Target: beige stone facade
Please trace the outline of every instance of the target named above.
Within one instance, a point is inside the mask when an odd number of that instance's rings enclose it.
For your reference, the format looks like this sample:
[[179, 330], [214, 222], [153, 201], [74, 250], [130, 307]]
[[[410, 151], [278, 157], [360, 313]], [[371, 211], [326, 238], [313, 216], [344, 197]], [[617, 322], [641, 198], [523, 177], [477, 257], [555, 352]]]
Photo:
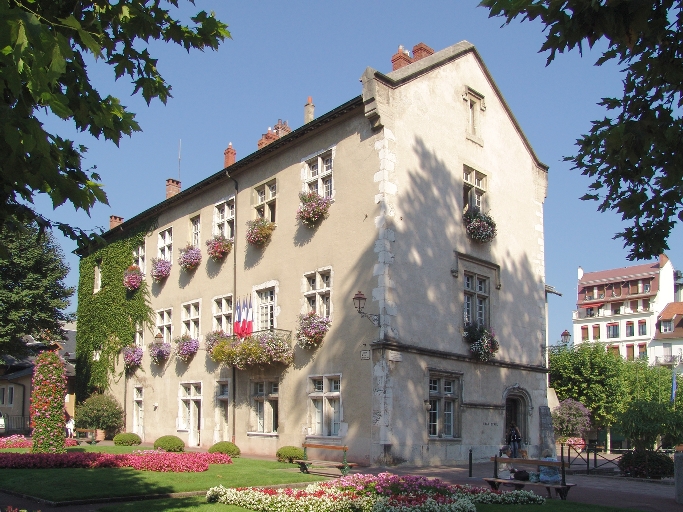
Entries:
[[[233, 440], [246, 453], [274, 454], [278, 447], [309, 442], [349, 445], [349, 460], [369, 464], [397, 463], [438, 464], [465, 460], [470, 447], [476, 460], [495, 454], [504, 442], [506, 421], [517, 420], [532, 456], [541, 451], [541, 407], [546, 406], [544, 248], [543, 208], [548, 168], [538, 160], [472, 44], [462, 42], [384, 74], [368, 68], [362, 76], [362, 95], [268, 144], [216, 174], [116, 227], [117, 233], [156, 218], [156, 228], [146, 237], [144, 270], [160, 325], [144, 329], [140, 342], [144, 347], [143, 370], [110, 385], [125, 406], [127, 431], [136, 431], [148, 442], [168, 433], [177, 435], [190, 445], [208, 446], [220, 440]], [[255, 325], [295, 332], [298, 315], [314, 305], [333, 322], [322, 345], [316, 350], [295, 347], [294, 364], [242, 370], [214, 364], [204, 347], [204, 335], [217, 327], [237, 298], [253, 300]], [[200, 350], [187, 365], [171, 356], [163, 366], [150, 363], [149, 347], [158, 331], [173, 337], [193, 328], [200, 333]], [[150, 259], [169, 249], [175, 263], [179, 248], [197, 237], [204, 256], [200, 268], [188, 274], [175, 264], [165, 283], [151, 283]], [[479, 319], [495, 331], [501, 347], [492, 362], [476, 361], [463, 339], [465, 301], [470, 301], [469, 319]], [[208, 259], [204, 241], [216, 231], [217, 211], [233, 200], [235, 247], [222, 264]], [[300, 193], [316, 181], [334, 200], [327, 218], [312, 230], [296, 222]], [[498, 236], [487, 244], [468, 239], [463, 222], [463, 208], [477, 202], [496, 219]], [[245, 223], [256, 218], [260, 208], [278, 224], [268, 245], [258, 249], [245, 242]], [[368, 296], [366, 312], [379, 315], [377, 326], [356, 312], [351, 298], [360, 289]], [[319, 163], [319, 177], [311, 170]]]

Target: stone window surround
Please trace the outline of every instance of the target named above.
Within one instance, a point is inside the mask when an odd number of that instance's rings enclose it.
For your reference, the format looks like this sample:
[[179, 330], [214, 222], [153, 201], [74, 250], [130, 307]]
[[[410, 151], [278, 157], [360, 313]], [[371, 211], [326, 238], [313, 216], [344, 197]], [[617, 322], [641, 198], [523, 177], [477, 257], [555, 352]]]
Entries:
[[[308, 385], [309, 413], [309, 426], [306, 430], [306, 439], [313, 439], [317, 438], [321, 439], [340, 438], [345, 437], [344, 416], [341, 387], [342, 375], [341, 371], [336, 373], [310, 375], [307, 377]], [[331, 422], [334, 421], [333, 415], [335, 413], [329, 403], [330, 399], [337, 401], [339, 412], [339, 429], [337, 434], [332, 434]], [[314, 425], [315, 421], [316, 409], [314, 403], [317, 399], [322, 401], [322, 417], [321, 432], [317, 432]], [[314, 386], [314, 381], [322, 381], [322, 390], [317, 390]], [[331, 390], [331, 382], [339, 382], [339, 390]]]

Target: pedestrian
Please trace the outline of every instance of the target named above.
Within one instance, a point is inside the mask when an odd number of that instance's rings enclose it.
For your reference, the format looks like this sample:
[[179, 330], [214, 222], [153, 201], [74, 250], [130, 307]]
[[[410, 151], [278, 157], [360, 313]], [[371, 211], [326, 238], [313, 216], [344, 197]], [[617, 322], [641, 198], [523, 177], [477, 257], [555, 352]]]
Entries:
[[514, 421], [510, 423], [510, 427], [507, 436], [507, 442], [510, 447], [511, 453], [511, 458], [518, 458], [518, 452], [522, 438], [520, 431], [515, 422]]
[[69, 438], [73, 438], [73, 436], [74, 426], [75, 426], [73, 417], [69, 416], [66, 422], [66, 437]]

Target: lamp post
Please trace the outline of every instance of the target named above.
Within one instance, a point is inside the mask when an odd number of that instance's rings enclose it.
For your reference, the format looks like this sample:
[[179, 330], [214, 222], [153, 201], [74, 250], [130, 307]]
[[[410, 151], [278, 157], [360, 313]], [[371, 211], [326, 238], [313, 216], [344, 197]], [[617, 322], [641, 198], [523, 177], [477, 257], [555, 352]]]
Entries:
[[562, 332], [561, 336], [562, 344], [566, 346], [569, 344], [571, 336], [571, 334], [566, 329]]
[[363, 311], [367, 299], [366, 298], [363, 293], [359, 290], [353, 297], [353, 301], [358, 313], [363, 317], [368, 319], [378, 328], [380, 324], [380, 314], [368, 314]]

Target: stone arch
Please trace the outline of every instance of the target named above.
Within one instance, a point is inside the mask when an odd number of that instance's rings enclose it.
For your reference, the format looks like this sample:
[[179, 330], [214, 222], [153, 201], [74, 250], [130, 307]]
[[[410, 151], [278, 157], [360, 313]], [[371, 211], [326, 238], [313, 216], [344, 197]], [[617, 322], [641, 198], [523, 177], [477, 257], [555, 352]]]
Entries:
[[530, 444], [530, 420], [533, 413], [533, 404], [531, 394], [517, 383], [507, 387], [503, 392], [503, 399], [505, 406], [505, 414], [503, 434], [505, 438], [513, 420], [520, 429], [522, 436], [523, 444]]

